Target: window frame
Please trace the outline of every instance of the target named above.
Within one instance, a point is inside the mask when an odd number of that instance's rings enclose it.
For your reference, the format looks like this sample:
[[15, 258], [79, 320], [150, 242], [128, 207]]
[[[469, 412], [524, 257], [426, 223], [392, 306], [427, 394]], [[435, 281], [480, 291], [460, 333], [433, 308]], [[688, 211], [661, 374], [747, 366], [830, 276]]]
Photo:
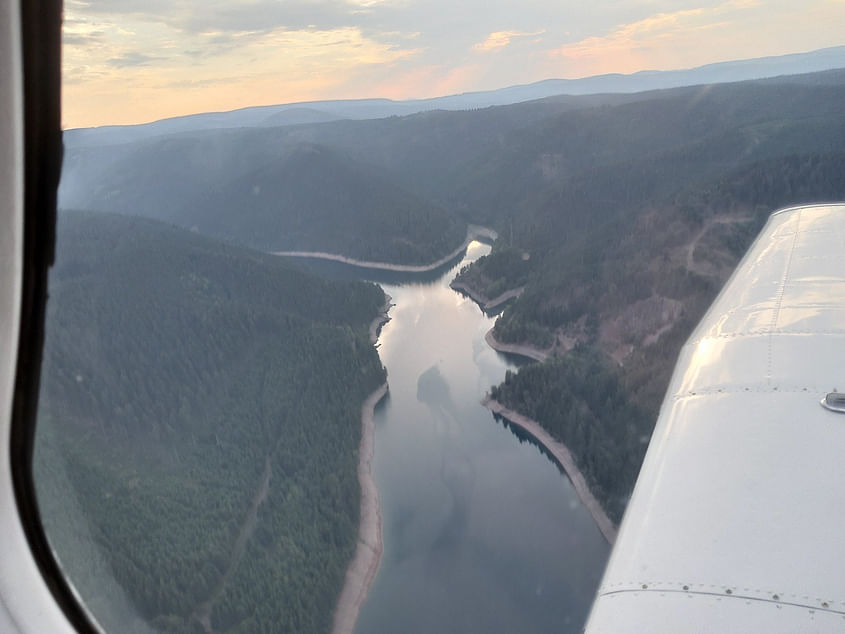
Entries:
[[61, 32], [62, 10], [61, 0], [0, 0], [0, 112], [0, 267], [0, 337], [0, 444], [4, 445], [0, 463], [0, 621], [3, 631], [30, 633], [100, 632], [98, 627], [63, 574], [44, 533], [37, 505], [32, 468], [47, 293], [48, 270], [54, 258], [57, 192], [62, 158], [61, 105]]

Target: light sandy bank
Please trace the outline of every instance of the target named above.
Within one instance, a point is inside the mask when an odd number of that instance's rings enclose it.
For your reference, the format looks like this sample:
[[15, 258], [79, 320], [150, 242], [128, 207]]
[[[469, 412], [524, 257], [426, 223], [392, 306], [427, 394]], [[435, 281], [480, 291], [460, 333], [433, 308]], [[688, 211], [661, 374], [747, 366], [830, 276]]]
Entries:
[[493, 334], [493, 328], [485, 336], [486, 343], [492, 348], [501, 352], [520, 355], [542, 362], [550, 357], [550, 350], [543, 350], [530, 346], [522, 344], [513, 344], [503, 343], [496, 340]]
[[388, 386], [386, 382], [370, 395], [362, 406], [362, 433], [359, 451], [358, 477], [361, 491], [359, 535], [354, 557], [347, 571], [344, 585], [334, 612], [332, 634], [353, 634], [359, 614], [378, 571], [383, 550], [382, 529], [382, 521], [378, 493], [372, 473], [375, 436], [374, 413], [375, 406], [388, 393]]
[[452, 252], [436, 261], [425, 265], [405, 265], [355, 259], [343, 255], [317, 251], [283, 251], [271, 252], [272, 255], [291, 257], [303, 257], [329, 260], [360, 267], [400, 272], [422, 273], [432, 271], [458, 257], [472, 241], [481, 238], [495, 239], [496, 233], [488, 228], [471, 225], [468, 229], [466, 238], [462, 244]]
[[[378, 492], [372, 473], [375, 437], [374, 408], [388, 392], [388, 384], [384, 383], [364, 400], [361, 411], [362, 432], [359, 450], [358, 476], [361, 492], [359, 534], [355, 554], [347, 570], [344, 585], [338, 600], [333, 618], [332, 634], [352, 634], [362, 607], [377, 573], [383, 551], [382, 524]], [[392, 297], [385, 293], [385, 302], [378, 315], [369, 325], [369, 336], [372, 343], [376, 343], [381, 326], [389, 320], [388, 312], [392, 304]]]
[[519, 287], [505, 292], [492, 299], [488, 298], [485, 294], [480, 292], [463, 282], [454, 281], [449, 284], [451, 288], [466, 294], [484, 310], [489, 311], [512, 298], [516, 298], [520, 296], [524, 290], [524, 287]]
[[564, 444], [554, 438], [536, 422], [519, 413], [509, 409], [497, 401], [487, 396], [481, 403], [493, 412], [500, 415], [532, 436], [551, 453], [566, 472], [577, 494], [584, 505], [591, 514], [603, 535], [611, 545], [615, 542], [617, 530], [600, 505], [590, 490], [583, 475], [577, 467], [570, 451]]

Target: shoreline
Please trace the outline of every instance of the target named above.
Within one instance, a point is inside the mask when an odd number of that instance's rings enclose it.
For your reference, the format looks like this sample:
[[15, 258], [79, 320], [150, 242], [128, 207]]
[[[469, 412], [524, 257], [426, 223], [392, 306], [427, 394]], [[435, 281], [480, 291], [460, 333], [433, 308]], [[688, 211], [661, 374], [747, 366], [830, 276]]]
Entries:
[[[337, 601], [333, 617], [332, 634], [353, 634], [361, 608], [365, 602], [378, 570], [383, 552], [382, 519], [378, 491], [372, 472], [375, 438], [374, 409], [388, 392], [389, 388], [386, 381], [367, 397], [361, 407], [362, 432], [359, 447], [358, 479], [361, 491], [359, 529], [355, 553], [347, 569], [343, 587]], [[369, 337], [372, 344], [376, 343], [381, 327], [390, 320], [388, 313], [392, 305], [392, 297], [385, 293], [385, 302], [378, 314], [369, 324]]]
[[287, 257], [299, 257], [329, 260], [363, 268], [375, 269], [398, 272], [425, 273], [434, 270], [456, 258], [463, 252], [472, 241], [479, 238], [496, 239], [492, 236], [497, 235], [492, 229], [470, 225], [465, 239], [461, 245], [449, 254], [430, 264], [424, 265], [407, 265], [361, 260], [342, 255], [319, 251], [280, 251], [270, 252], [271, 255]]
[[450, 288], [459, 292], [463, 293], [478, 304], [483, 311], [488, 311], [496, 307], [513, 298], [518, 298], [523, 292], [525, 288], [524, 286], [509, 290], [502, 293], [493, 299], [489, 299], [486, 295], [476, 290], [464, 282], [453, 281], [450, 284]]
[[549, 352], [526, 345], [522, 344], [512, 344], [502, 343], [495, 339], [492, 328], [485, 334], [485, 342], [492, 348], [500, 352], [520, 355], [540, 362], [547, 360], [551, 356]]
[[385, 304], [379, 309], [379, 315], [369, 324], [369, 336], [371, 344], [376, 344], [382, 326], [391, 320], [388, 314], [390, 309], [394, 304], [392, 304], [392, 297], [385, 292]]
[[563, 443], [555, 439], [535, 421], [508, 408], [488, 395], [482, 400], [481, 404], [492, 412], [501, 416], [530, 435], [548, 451], [557, 460], [568, 476], [580, 500], [593, 518], [602, 534], [610, 545], [614, 544], [618, 530], [613, 524], [598, 501], [591, 492], [583, 475], [578, 468], [570, 451]]
[[337, 602], [333, 617], [332, 634], [353, 634], [361, 608], [365, 602], [378, 570], [383, 552], [382, 521], [378, 492], [372, 473], [375, 437], [374, 408], [388, 392], [388, 385], [386, 382], [368, 396], [361, 408], [362, 434], [359, 450], [358, 478], [361, 488], [360, 519], [359, 530], [355, 554], [347, 570], [344, 585]]

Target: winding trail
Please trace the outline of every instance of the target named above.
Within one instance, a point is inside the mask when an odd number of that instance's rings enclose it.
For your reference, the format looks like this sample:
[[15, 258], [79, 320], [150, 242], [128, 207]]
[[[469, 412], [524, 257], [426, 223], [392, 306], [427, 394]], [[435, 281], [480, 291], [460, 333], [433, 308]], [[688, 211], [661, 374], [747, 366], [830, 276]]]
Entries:
[[704, 225], [694, 237], [687, 248], [686, 261], [686, 267], [689, 272], [704, 275], [707, 273], [696, 267], [694, 255], [699, 242], [704, 235], [716, 224], [735, 224], [751, 222], [753, 217], [740, 217], [716, 216], [706, 221]]
[[254, 530], [257, 522], [257, 511], [266, 498], [269, 491], [269, 485], [272, 473], [270, 458], [267, 455], [261, 481], [242, 523], [230, 554], [225, 571], [215, 586], [209, 598], [198, 606], [193, 615], [201, 625], [206, 634], [213, 634], [214, 630], [211, 624], [211, 613], [214, 605], [222, 594], [228, 581], [234, 572], [244, 552], [246, 545]]
[[556, 460], [565, 471], [582, 503], [591, 514], [601, 532], [609, 544], [614, 544], [617, 533], [617, 529], [609, 518], [600, 504], [591, 492], [583, 475], [578, 468], [570, 451], [564, 444], [554, 438], [535, 421], [515, 411], [508, 408], [488, 395], [482, 400], [482, 404], [492, 412], [501, 416], [528, 433], [540, 443]]

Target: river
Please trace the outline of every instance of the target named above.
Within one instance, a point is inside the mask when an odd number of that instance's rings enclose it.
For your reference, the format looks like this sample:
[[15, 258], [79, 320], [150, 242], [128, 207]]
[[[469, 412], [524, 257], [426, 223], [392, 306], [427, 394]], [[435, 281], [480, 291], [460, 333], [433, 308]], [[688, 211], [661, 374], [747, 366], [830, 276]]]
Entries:
[[374, 473], [382, 504], [384, 551], [379, 572], [358, 619], [356, 634], [581, 632], [609, 552], [608, 545], [567, 478], [539, 448], [498, 421], [479, 403], [492, 384], [500, 383], [519, 360], [493, 351], [483, 339], [495, 319], [448, 286], [460, 267], [489, 252], [490, 246], [472, 241], [462, 261], [423, 278], [357, 271], [356, 274], [379, 282], [395, 303], [379, 338], [379, 354], [388, 371], [389, 395], [377, 409]]

